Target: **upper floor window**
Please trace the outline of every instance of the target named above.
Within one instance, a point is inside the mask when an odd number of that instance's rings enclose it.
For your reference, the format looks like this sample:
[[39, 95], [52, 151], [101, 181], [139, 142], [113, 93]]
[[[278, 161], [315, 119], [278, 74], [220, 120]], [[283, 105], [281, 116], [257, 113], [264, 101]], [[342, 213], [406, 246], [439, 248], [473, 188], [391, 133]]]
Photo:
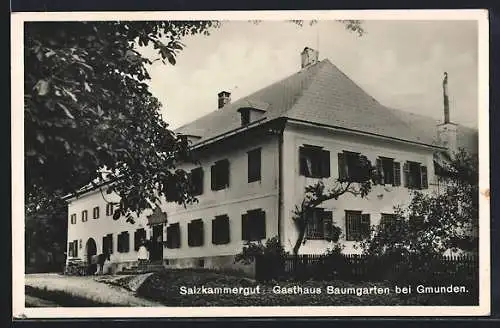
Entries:
[[413, 189], [427, 189], [428, 187], [427, 167], [416, 162], [408, 161], [404, 165], [403, 172], [404, 170], [404, 186]]
[[307, 239], [318, 239], [333, 240], [333, 232], [332, 211], [326, 211], [321, 208], [312, 208], [306, 212], [307, 217], [306, 236]]
[[93, 219], [98, 219], [100, 214], [99, 211], [100, 213], [100, 208], [98, 207], [94, 207], [93, 210]]
[[201, 195], [203, 192], [203, 181], [204, 173], [203, 168], [199, 167], [198, 168], [192, 169], [190, 173], [191, 191], [192, 195], [195, 196]]
[[322, 147], [307, 145], [305, 145], [299, 148], [299, 158], [300, 174], [307, 177], [318, 178], [325, 178], [330, 177], [330, 152], [322, 149]]
[[342, 153], [338, 153], [338, 160], [339, 180], [343, 181], [356, 182], [363, 182], [369, 179], [370, 174], [369, 167], [365, 167], [361, 161], [361, 154], [359, 153], [347, 151], [343, 151]]
[[248, 160], [248, 182], [260, 181], [261, 179], [261, 150], [260, 148], [249, 151], [247, 154]]
[[345, 232], [347, 241], [360, 241], [370, 236], [370, 214], [364, 214], [360, 211], [345, 211], [346, 215], [346, 228]]
[[385, 185], [390, 184], [394, 186], [401, 186], [401, 167], [399, 162], [395, 162], [393, 158], [379, 157], [376, 161], [377, 170], [379, 177], [378, 183]]
[[215, 162], [215, 164], [211, 166], [211, 190], [220, 190], [229, 187], [229, 161], [226, 159]]
[[86, 222], [88, 219], [88, 212], [87, 210], [83, 210], [82, 213], [82, 217], [81, 215], [82, 222]]
[[188, 245], [194, 247], [198, 246], [202, 246], [204, 242], [204, 229], [203, 220], [201, 219], [195, 219], [197, 220], [192, 220], [188, 225]]
[[181, 242], [180, 227], [179, 223], [172, 223], [174, 224], [170, 224], [167, 228], [167, 237], [166, 244], [167, 248], [173, 249], [176, 248], [180, 248]]
[[77, 220], [77, 218], [76, 214], [71, 214], [70, 219], [71, 224], [76, 224]]
[[242, 240], [249, 241], [258, 241], [266, 238], [266, 231], [265, 212], [261, 209], [257, 209], [255, 210], [251, 210], [246, 213], [242, 215]]
[[130, 244], [129, 240], [130, 240], [129, 236], [129, 232], [125, 231], [118, 235], [118, 241], [117, 239], [118, 244], [117, 247], [117, 251], [121, 253], [125, 253], [129, 252], [129, 248]]
[[216, 245], [226, 244], [230, 242], [229, 216], [225, 215], [220, 215], [215, 217], [212, 221], [212, 243]]
[[106, 206], [106, 215], [109, 216], [113, 215], [113, 204], [111, 203], [107, 203]]

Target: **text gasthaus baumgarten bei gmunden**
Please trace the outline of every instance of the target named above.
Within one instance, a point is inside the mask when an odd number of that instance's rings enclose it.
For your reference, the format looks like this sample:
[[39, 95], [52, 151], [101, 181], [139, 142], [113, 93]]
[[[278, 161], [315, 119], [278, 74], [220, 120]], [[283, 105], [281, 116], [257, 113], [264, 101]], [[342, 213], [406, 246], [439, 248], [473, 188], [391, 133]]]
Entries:
[[210, 287], [202, 285], [196, 286], [180, 286], [179, 291], [180, 295], [211, 295], [236, 294], [245, 296], [270, 293], [280, 295], [300, 294], [305, 295], [321, 294], [338, 295], [354, 295], [359, 296], [370, 295], [403, 294], [454, 294], [467, 293], [468, 291], [466, 287], [462, 285], [451, 285], [430, 286], [422, 285], [412, 285], [385, 287], [372, 286], [362, 287], [340, 287], [333, 285], [329, 285], [321, 287], [312, 286], [290, 285], [284, 286], [276, 285], [271, 287], [258, 285], [250, 287], [230, 287], [226, 286], [222, 287]]

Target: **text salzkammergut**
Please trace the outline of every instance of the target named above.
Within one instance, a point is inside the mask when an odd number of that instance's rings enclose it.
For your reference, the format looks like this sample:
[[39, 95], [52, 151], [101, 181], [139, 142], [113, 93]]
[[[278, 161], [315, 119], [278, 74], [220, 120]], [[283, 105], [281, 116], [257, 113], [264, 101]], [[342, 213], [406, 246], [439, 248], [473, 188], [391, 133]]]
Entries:
[[[326, 294], [337, 295], [354, 295], [358, 296], [376, 294], [374, 295], [389, 294], [391, 290], [387, 287], [383, 288], [375, 286], [367, 287], [344, 287], [328, 286], [324, 289], [320, 287], [304, 287], [299, 285], [282, 287], [283, 286], [275, 285], [269, 292], [276, 294], [288, 295], [291, 294], [322, 294], [324, 291]], [[245, 296], [264, 293], [267, 292], [258, 285], [253, 287], [218, 287], [196, 286], [186, 287], [188, 286], [180, 286], [179, 291], [180, 295], [209, 295], [232, 294], [240, 294]]]

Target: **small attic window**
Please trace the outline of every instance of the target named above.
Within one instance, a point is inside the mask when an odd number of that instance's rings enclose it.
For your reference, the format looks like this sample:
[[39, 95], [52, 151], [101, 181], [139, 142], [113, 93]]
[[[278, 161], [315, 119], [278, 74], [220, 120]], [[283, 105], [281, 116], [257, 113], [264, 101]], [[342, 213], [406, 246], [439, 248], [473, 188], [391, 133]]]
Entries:
[[240, 110], [241, 118], [241, 124], [242, 126], [247, 125], [250, 123], [250, 111], [247, 109], [243, 109], [245, 110]]

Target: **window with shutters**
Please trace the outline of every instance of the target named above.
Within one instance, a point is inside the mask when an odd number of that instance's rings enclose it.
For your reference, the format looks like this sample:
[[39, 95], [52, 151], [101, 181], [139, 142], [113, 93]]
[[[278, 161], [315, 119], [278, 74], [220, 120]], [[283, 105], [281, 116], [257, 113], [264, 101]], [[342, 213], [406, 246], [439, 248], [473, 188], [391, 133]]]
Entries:
[[340, 181], [355, 182], [364, 182], [370, 178], [370, 174], [369, 167], [363, 167], [360, 158], [361, 154], [359, 153], [347, 151], [343, 151], [342, 153], [338, 153], [338, 175]]
[[70, 219], [71, 224], [76, 224], [77, 222], [77, 218], [76, 214], [71, 214]]
[[167, 228], [167, 237], [166, 244], [167, 248], [171, 249], [180, 248], [181, 242], [180, 227], [179, 223], [172, 223], [174, 224], [170, 224]]
[[364, 214], [360, 211], [345, 211], [346, 215], [346, 241], [360, 241], [364, 239], [369, 237], [370, 233], [370, 214]]
[[399, 186], [401, 183], [400, 162], [395, 162], [393, 158], [379, 157], [376, 161], [377, 170], [379, 179], [377, 183], [384, 185], [388, 185]]
[[106, 206], [106, 215], [109, 216], [113, 215], [113, 204], [111, 203], [107, 203]]
[[262, 180], [261, 179], [261, 148], [260, 148], [249, 151], [247, 154], [248, 162], [248, 183], [253, 182]]
[[125, 253], [129, 252], [129, 240], [130, 240], [129, 236], [129, 232], [125, 231], [118, 235], [118, 240], [117, 251], [121, 253]]
[[112, 254], [113, 254], [113, 234], [107, 234], [107, 235], [103, 237], [102, 241], [103, 249], [103, 253], [109, 252], [107, 253]]
[[307, 217], [306, 236], [307, 239], [333, 240], [333, 232], [332, 211], [326, 211], [321, 208], [311, 208], [306, 213]]
[[141, 229], [137, 229], [134, 233], [134, 250], [137, 251], [138, 251], [141, 244], [141, 242], [145, 241], [146, 239], [146, 232], [144, 228], [139, 228]]
[[221, 215], [216, 217], [212, 221], [212, 243], [216, 245], [226, 244], [230, 242], [230, 238], [229, 217], [226, 215]]
[[404, 165], [403, 172], [404, 170], [404, 186], [413, 189], [428, 189], [428, 184], [427, 167], [417, 162], [407, 161]]
[[326, 178], [330, 177], [330, 151], [325, 150], [321, 147], [309, 145], [305, 145], [299, 148], [299, 167], [300, 175], [308, 177], [317, 178]]
[[81, 214], [81, 218], [82, 222], [86, 222], [88, 219], [88, 212], [87, 210], [83, 210]]
[[204, 173], [203, 168], [199, 167], [198, 168], [192, 169], [190, 173], [191, 192], [193, 196], [197, 196], [203, 194], [203, 181]]
[[188, 245], [191, 247], [195, 247], [202, 246], [204, 242], [204, 229], [203, 220], [201, 219], [195, 219], [197, 220], [192, 220], [188, 225]]
[[256, 210], [251, 210], [246, 213], [242, 215], [242, 240], [249, 241], [259, 241], [266, 238], [266, 231], [265, 212], [261, 209], [254, 209]]
[[211, 166], [211, 190], [221, 190], [229, 187], [229, 160], [225, 159], [215, 163], [215, 164]]
[[98, 219], [100, 214], [99, 211], [100, 213], [100, 208], [98, 207], [94, 207], [93, 210], [93, 219]]

